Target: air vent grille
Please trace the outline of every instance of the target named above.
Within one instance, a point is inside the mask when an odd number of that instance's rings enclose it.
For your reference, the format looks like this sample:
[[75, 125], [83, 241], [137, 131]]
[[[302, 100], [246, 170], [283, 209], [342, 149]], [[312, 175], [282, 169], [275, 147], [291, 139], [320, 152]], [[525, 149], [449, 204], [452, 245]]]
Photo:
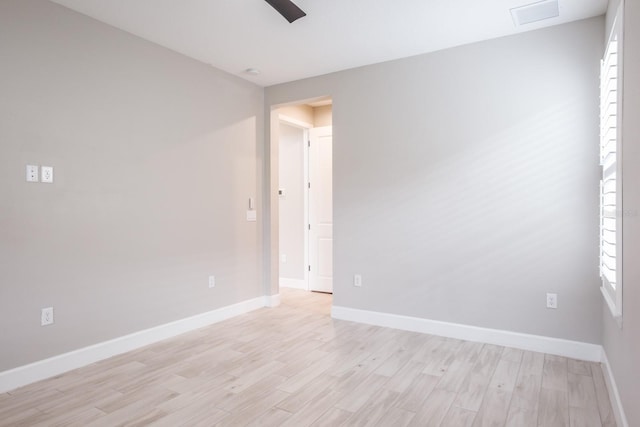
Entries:
[[519, 26], [552, 18], [559, 16], [559, 6], [557, 0], [546, 0], [534, 3], [511, 9], [511, 14], [515, 25]]

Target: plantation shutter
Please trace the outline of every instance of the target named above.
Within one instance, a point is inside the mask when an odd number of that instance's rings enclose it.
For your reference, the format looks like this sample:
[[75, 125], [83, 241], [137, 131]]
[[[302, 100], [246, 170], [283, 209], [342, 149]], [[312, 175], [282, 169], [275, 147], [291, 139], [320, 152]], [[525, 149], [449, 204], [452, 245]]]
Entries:
[[619, 215], [620, 207], [618, 191], [618, 145], [619, 133], [618, 124], [619, 50], [619, 43], [617, 31], [613, 31], [604, 56], [601, 63], [601, 99], [600, 163], [602, 170], [602, 176], [600, 184], [600, 270], [603, 283], [603, 293], [609, 298], [608, 302], [615, 307], [618, 299], [617, 295], [620, 277], [619, 270], [618, 247]]

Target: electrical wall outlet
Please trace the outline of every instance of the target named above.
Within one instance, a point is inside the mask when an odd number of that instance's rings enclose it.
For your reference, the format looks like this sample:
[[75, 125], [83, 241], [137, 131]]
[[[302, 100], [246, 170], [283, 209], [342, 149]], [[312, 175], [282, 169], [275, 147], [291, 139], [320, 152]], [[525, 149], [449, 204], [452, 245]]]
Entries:
[[361, 287], [362, 285], [362, 276], [359, 274], [355, 274], [353, 280], [353, 285], [357, 287]]
[[557, 294], [555, 293], [548, 293], [546, 294], [547, 308], [556, 309], [557, 309]]
[[287, 255], [285, 254], [281, 254], [281, 262], [283, 263], [287, 263]]
[[46, 307], [48, 308], [43, 308], [41, 311], [41, 326], [43, 326], [50, 325], [54, 323], [54, 314], [53, 307]]
[[39, 182], [39, 167], [36, 165], [27, 165], [26, 168], [26, 181], [29, 182]]
[[209, 288], [214, 288], [215, 286], [215, 276], [211, 275], [210, 275], [208, 279], [208, 284]]
[[42, 166], [41, 169], [41, 182], [46, 183], [53, 183], [53, 167], [49, 166]]

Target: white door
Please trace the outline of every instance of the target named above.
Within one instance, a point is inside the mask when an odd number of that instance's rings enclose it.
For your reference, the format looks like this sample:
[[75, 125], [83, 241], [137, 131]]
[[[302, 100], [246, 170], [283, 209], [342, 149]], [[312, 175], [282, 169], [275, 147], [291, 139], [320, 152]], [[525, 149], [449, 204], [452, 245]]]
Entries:
[[309, 163], [309, 286], [311, 291], [328, 292], [333, 292], [332, 278], [333, 274], [333, 259], [332, 252], [333, 248], [332, 189], [332, 126], [310, 128]]

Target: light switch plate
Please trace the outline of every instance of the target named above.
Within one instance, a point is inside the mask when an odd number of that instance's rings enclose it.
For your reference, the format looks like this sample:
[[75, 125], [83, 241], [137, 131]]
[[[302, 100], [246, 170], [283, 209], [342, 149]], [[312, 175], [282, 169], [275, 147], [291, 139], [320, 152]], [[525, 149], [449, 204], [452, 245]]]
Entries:
[[41, 182], [46, 183], [53, 183], [53, 167], [49, 166], [42, 166], [41, 169]]
[[39, 175], [38, 171], [39, 167], [36, 165], [27, 165], [26, 168], [26, 181], [29, 182], [39, 182]]
[[246, 215], [246, 220], [250, 222], [255, 222], [257, 219], [257, 211], [255, 210], [247, 210]]

